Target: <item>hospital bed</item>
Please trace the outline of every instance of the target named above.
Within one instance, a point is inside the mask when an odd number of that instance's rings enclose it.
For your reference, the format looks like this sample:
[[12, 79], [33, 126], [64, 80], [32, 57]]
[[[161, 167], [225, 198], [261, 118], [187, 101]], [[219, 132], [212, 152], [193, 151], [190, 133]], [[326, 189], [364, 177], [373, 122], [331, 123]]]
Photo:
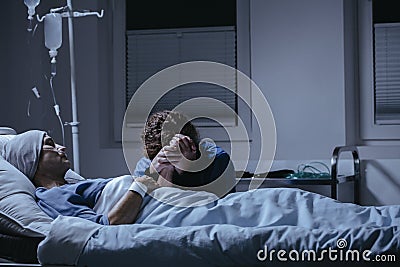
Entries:
[[[178, 219], [185, 222], [191, 218], [184, 214], [192, 212], [185, 209], [170, 210], [168, 205], [160, 205], [149, 199], [145, 200], [149, 209], [145, 211], [140, 223], [133, 225], [103, 227], [82, 219], [60, 216], [55, 221], [40, 213], [32, 197], [32, 188], [26, 182], [18, 171], [12, 168], [3, 160], [0, 165], [0, 264], [11, 266], [39, 266], [68, 265], [91, 266], [130, 266], [138, 262], [147, 266], [158, 266], [168, 264], [179, 266], [265, 266], [268, 262], [262, 257], [267, 253], [266, 244], [276, 250], [315, 250], [320, 252], [329, 248], [338, 248], [339, 241], [348, 242], [344, 248], [362, 250], [371, 250], [374, 255], [381, 253], [393, 255], [400, 261], [400, 206], [394, 206], [381, 208], [371, 207], [364, 208], [351, 204], [344, 204], [322, 196], [295, 189], [282, 190], [278, 188], [264, 191], [262, 197], [252, 191], [237, 194], [226, 203], [228, 209], [238, 209], [247, 214], [248, 221], [239, 222], [235, 225], [214, 222], [217, 218], [211, 213], [201, 218], [201, 213], [196, 213], [196, 222], [186, 222], [191, 226], [167, 227]], [[360, 178], [358, 153], [356, 147], [339, 147], [334, 150], [332, 158], [332, 178], [329, 182], [332, 187], [332, 195], [336, 195], [336, 185], [341, 182], [351, 180], [357, 184]], [[347, 176], [338, 175], [338, 162], [341, 154], [348, 151], [353, 154], [354, 174]], [[8, 128], [0, 128], [0, 133], [9, 136], [16, 133]], [[318, 228], [306, 227], [312, 220], [318, 220]], [[258, 213], [263, 214], [268, 222], [259, 222]], [[283, 263], [274, 258], [271, 266], [278, 266]], [[342, 214], [329, 213], [337, 209], [344, 210]], [[229, 212], [216, 213], [219, 215], [229, 216]], [[260, 208], [252, 211], [252, 204]], [[21, 202], [25, 210], [19, 210]], [[353, 260], [349, 266], [357, 265]], [[353, 218], [353, 211], [359, 215]], [[346, 205], [346, 209], [342, 209], [340, 205]], [[329, 220], [319, 220], [326, 216]], [[381, 215], [386, 214], [383, 221]], [[361, 220], [357, 226], [356, 220]], [[358, 190], [355, 196], [358, 199]], [[26, 210], [28, 204], [30, 208]]]

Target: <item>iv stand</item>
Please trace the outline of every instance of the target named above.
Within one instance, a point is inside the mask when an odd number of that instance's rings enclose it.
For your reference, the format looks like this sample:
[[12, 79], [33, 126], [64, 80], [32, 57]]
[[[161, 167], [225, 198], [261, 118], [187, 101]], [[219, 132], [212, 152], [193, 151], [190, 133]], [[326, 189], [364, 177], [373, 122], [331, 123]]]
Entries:
[[72, 133], [73, 157], [73, 164], [75, 172], [80, 173], [79, 146], [79, 130], [78, 125], [79, 127], [77, 108], [76, 92], [75, 60], [74, 40], [73, 21], [72, 22], [73, 17], [72, 0], [67, 0], [67, 4], [70, 15], [68, 17], [68, 22], [69, 44], [70, 56], [71, 92], [72, 116], [72, 122], [70, 122]]
[[68, 19], [69, 48], [70, 55], [71, 83], [71, 93], [72, 115], [72, 122], [67, 123], [71, 126], [72, 135], [73, 155], [73, 161], [74, 171], [79, 174], [80, 172], [79, 142], [79, 126], [77, 106], [76, 93], [76, 84], [75, 61], [74, 36], [73, 23], [73, 17], [77, 17], [91, 15], [96, 15], [100, 18], [103, 17], [103, 9], [100, 14], [96, 12], [87, 12], [83, 13], [77, 12], [73, 12], [72, 4], [72, 0], [67, 0], [67, 5], [69, 14]]
[[[74, 171], [79, 174], [80, 173], [79, 140], [79, 125], [77, 108], [76, 91], [76, 83], [75, 60], [74, 38], [73, 21], [73, 17], [82, 17], [91, 15], [95, 15], [100, 18], [103, 17], [104, 11], [102, 9], [100, 13], [87, 11], [83, 12], [74, 12], [72, 8], [72, 0], [67, 0], [67, 5], [68, 11], [61, 13], [61, 17], [68, 17], [68, 24], [69, 44], [70, 60], [71, 78], [70, 76], [71, 84], [71, 93], [72, 115], [72, 121], [64, 124], [71, 126], [72, 132], [72, 138], [73, 160]], [[51, 9], [51, 12], [58, 12], [64, 10], [64, 6], [63, 7]], [[40, 18], [37, 14], [38, 21], [42, 22], [44, 17]]]

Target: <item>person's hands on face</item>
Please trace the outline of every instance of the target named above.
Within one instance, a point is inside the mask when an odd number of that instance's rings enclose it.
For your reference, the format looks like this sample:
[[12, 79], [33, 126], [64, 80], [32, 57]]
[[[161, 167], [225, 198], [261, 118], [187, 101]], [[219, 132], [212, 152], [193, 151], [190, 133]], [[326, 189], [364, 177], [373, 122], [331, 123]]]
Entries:
[[[196, 160], [197, 156], [197, 150], [196, 146], [194, 142], [190, 137], [180, 134], [176, 134], [170, 142], [170, 147], [174, 149], [165, 152], [167, 158], [174, 162], [175, 170], [180, 174], [189, 169], [189, 166], [187, 166], [187, 160]], [[186, 159], [184, 161], [183, 157]]]
[[180, 134], [176, 134], [172, 139], [170, 142], [170, 146], [176, 147], [180, 146], [179, 147], [181, 153], [186, 159], [191, 160], [195, 160], [197, 156], [197, 150], [196, 146], [194, 142], [190, 137]]
[[155, 190], [156, 189], [160, 187], [160, 185], [151, 177], [145, 175], [140, 177], [139, 177], [135, 179], [135, 182], [139, 182], [143, 184], [147, 187], [147, 192], [148, 194]]
[[[189, 169], [189, 166], [185, 166], [188, 160], [195, 160], [197, 156], [197, 149], [193, 141], [190, 137], [180, 134], [176, 134], [170, 142], [170, 146], [164, 146], [152, 161], [150, 168], [150, 173], [154, 173], [156, 172], [163, 178], [158, 180], [158, 183], [163, 186], [171, 186], [174, 172], [175, 170], [178, 174], [182, 174], [184, 171]], [[184, 162], [183, 157], [187, 158]]]

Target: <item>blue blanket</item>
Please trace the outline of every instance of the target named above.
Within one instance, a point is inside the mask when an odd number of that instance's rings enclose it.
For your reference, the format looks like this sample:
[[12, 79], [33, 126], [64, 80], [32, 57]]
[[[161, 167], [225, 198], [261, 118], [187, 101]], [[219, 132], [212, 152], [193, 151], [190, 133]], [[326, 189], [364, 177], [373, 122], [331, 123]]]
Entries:
[[[146, 266], [159, 266], [169, 264], [176, 266], [265, 266], [270, 262], [284, 262], [283, 259], [295, 262], [297, 254], [300, 260], [329, 261], [328, 256], [344, 257], [349, 250], [353, 256], [357, 252], [361, 260], [368, 260], [382, 253], [398, 254], [400, 249], [400, 206], [366, 207], [336, 201], [330, 198], [297, 189], [262, 189], [231, 194], [223, 199], [216, 200], [206, 193], [162, 188], [153, 193], [168, 200], [176, 205], [166, 204], [147, 196], [136, 224], [117, 226], [102, 226], [78, 218], [60, 217], [54, 221], [49, 235], [39, 246], [38, 257], [41, 264], [77, 264], [81, 266], [132, 266], [139, 264]], [[281, 249], [283, 257], [277, 258]], [[187, 207], [186, 203], [191, 203], [191, 207]], [[293, 249], [298, 252], [290, 254]]]

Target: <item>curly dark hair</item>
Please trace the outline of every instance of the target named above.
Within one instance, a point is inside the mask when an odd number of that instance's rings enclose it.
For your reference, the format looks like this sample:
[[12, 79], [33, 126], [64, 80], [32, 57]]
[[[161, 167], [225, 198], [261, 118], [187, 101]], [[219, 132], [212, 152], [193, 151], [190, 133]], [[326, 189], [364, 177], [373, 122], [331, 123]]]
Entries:
[[169, 144], [174, 135], [179, 133], [187, 136], [191, 138], [194, 142], [197, 148], [199, 141], [199, 134], [197, 130], [193, 124], [189, 121], [187, 117], [180, 113], [174, 111], [164, 110], [164, 111], [153, 113], [148, 119], [145, 125], [144, 130], [141, 136], [144, 144], [144, 155], [152, 160], [164, 146]]

